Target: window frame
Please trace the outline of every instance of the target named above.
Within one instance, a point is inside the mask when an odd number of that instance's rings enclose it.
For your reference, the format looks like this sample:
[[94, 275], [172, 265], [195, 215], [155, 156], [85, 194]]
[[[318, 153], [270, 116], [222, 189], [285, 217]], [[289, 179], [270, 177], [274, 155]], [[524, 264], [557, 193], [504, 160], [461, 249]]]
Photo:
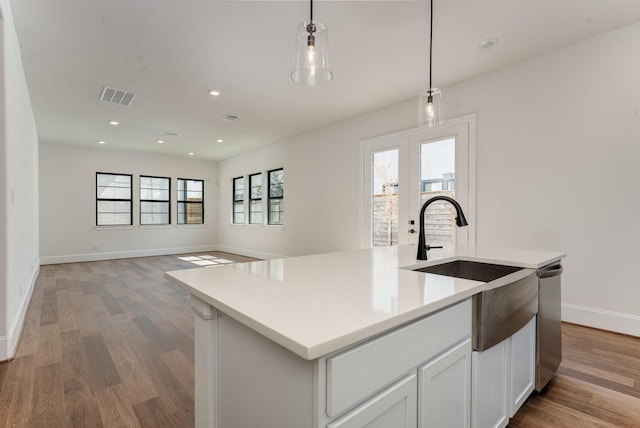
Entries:
[[[232, 178], [232, 196], [231, 223], [233, 224], [240, 225], [245, 224], [246, 220], [246, 216], [245, 215], [246, 211], [245, 202], [246, 196], [245, 175]], [[238, 205], [242, 207], [242, 221], [236, 221], [236, 215], [241, 213], [235, 209]], [[242, 186], [242, 193], [237, 193], [236, 189], [237, 191], [236, 183], [241, 180]], [[236, 197], [237, 194], [241, 195], [241, 199]]]
[[[171, 178], [162, 176], [139, 175], [139, 187], [138, 191], [139, 195], [139, 224], [142, 226], [146, 226], [171, 225]], [[168, 200], [154, 199], [143, 199], [142, 194], [142, 178], [158, 179], [162, 179], [168, 181], [168, 186], [167, 190]], [[143, 213], [142, 206], [143, 202], [156, 203], [166, 203], [167, 207], [168, 218], [166, 223], [143, 223], [142, 219]], [[149, 214], [154, 214], [152, 213], [146, 213]]]
[[[177, 215], [176, 224], [181, 225], [196, 225], [205, 223], [205, 186], [204, 179], [179, 178], [176, 180], [177, 196], [176, 198], [177, 202]], [[201, 194], [201, 201], [188, 201], [186, 196], [189, 190], [187, 183], [190, 182], [200, 182], [202, 187]], [[201, 221], [198, 223], [188, 222], [187, 207], [190, 205], [201, 205]], [[185, 181], [185, 186], [184, 190], [185, 200], [180, 200], [180, 182]], [[181, 222], [180, 209], [180, 204], [184, 204], [184, 212], [185, 222]]]
[[[263, 177], [263, 172], [251, 174], [248, 176], [249, 180], [249, 184], [248, 191], [249, 189], [248, 220], [248, 224], [256, 224], [260, 225], [264, 223], [264, 217], [263, 215], [264, 209], [262, 201]], [[260, 197], [253, 197], [253, 180], [256, 176], [260, 178], [260, 182], [259, 186], [254, 187], [259, 187], [260, 191], [259, 190]], [[253, 214], [257, 214], [258, 211], [253, 212], [252, 208], [255, 202], [258, 202], [258, 206], [260, 207], [259, 215], [260, 213], [260, 221], [254, 222], [252, 218]]]
[[[284, 168], [282, 167], [277, 169], [269, 170], [267, 173], [268, 195], [267, 193], [267, 224], [274, 226], [284, 226], [284, 210], [283, 206], [284, 196]], [[278, 171], [282, 171], [281, 192], [281, 196], [272, 196], [272, 173], [276, 172]], [[274, 223], [272, 216], [272, 202], [279, 199], [281, 208], [280, 212], [281, 220], [279, 223]]]
[[[133, 226], [133, 174], [103, 172], [97, 171], [95, 176], [96, 202], [95, 209], [96, 207], [95, 222], [96, 227], [126, 226]], [[121, 198], [100, 198], [98, 192], [99, 185], [98, 184], [98, 178], [100, 175], [129, 177], [129, 199]], [[127, 224], [120, 223], [112, 224], [99, 224], [99, 204], [101, 201], [122, 202], [129, 202], [129, 223]]]

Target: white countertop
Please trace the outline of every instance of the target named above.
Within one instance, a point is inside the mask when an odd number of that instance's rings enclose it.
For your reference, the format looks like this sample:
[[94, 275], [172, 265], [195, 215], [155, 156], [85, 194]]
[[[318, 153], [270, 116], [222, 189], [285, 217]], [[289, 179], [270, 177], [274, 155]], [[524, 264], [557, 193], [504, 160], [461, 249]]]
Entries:
[[305, 359], [312, 360], [403, 324], [460, 301], [481, 291], [486, 283], [412, 271], [408, 269], [458, 259], [505, 264], [530, 268], [538, 268], [563, 258], [565, 253], [498, 249], [460, 248], [453, 254], [446, 254], [441, 250], [430, 250], [429, 261], [416, 261], [416, 246], [378, 247], [370, 249], [296, 257], [167, 272], [164, 276], [207, 303]]

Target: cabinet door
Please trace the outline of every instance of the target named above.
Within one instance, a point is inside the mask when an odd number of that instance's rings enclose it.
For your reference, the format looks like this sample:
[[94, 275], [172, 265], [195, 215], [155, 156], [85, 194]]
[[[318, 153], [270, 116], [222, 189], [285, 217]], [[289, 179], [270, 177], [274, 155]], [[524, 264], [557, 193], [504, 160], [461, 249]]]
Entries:
[[510, 338], [511, 342], [510, 349], [510, 367], [509, 416], [512, 417], [525, 401], [533, 390], [535, 385], [536, 332], [536, 318], [534, 317], [527, 325], [517, 332]]
[[509, 339], [508, 339], [482, 352], [472, 351], [471, 428], [501, 428], [506, 426], [508, 422], [507, 406], [508, 400], [508, 384], [507, 380], [509, 356], [508, 350], [509, 346]]
[[417, 374], [411, 374], [381, 392], [369, 400], [327, 426], [327, 428], [415, 428], [417, 424]]
[[418, 410], [419, 428], [468, 428], [470, 424], [471, 341], [467, 340], [456, 346], [419, 369]]

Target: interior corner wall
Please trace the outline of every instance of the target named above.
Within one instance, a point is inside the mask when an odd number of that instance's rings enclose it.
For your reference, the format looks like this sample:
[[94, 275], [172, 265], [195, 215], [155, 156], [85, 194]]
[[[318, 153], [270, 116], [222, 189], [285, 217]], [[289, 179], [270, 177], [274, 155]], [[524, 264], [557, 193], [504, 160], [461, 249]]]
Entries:
[[2, 168], [0, 182], [2, 186], [0, 208], [2, 212], [0, 223], [3, 229], [0, 235], [1, 244], [0, 281], [0, 361], [12, 358], [15, 352], [17, 344], [30, 298], [39, 270], [38, 209], [38, 139], [16, 33], [13, 22], [9, 0], [0, 0], [0, 9], [2, 17], [2, 111]]
[[[218, 187], [217, 186], [217, 162], [147, 153], [112, 150], [105, 147], [85, 147], [67, 144], [57, 144], [40, 142], [40, 243], [42, 264], [85, 261], [215, 250], [217, 241]], [[133, 226], [121, 227], [96, 227], [96, 172], [132, 174], [133, 214]], [[171, 225], [139, 226], [139, 175], [171, 177]], [[177, 225], [177, 178], [204, 179], [204, 206], [205, 220], [203, 225]]]
[[[221, 249], [251, 256], [260, 257], [293, 256], [353, 249], [359, 246], [358, 199], [362, 193], [359, 188], [359, 142], [364, 139], [415, 127], [417, 100], [409, 100], [382, 110], [331, 125], [306, 134], [297, 136], [250, 153], [220, 162], [219, 167], [220, 195], [219, 234], [219, 245]], [[231, 225], [232, 181], [234, 177], [280, 168], [284, 168], [284, 226]]]
[[[477, 120], [476, 198], [476, 245], [565, 251], [568, 255], [564, 262], [562, 299], [564, 320], [640, 336], [640, 289], [635, 268], [640, 229], [640, 78], [640, 58], [636, 53], [640, 43], [640, 22], [539, 56], [443, 89], [448, 118], [475, 113]], [[269, 254], [298, 255], [356, 248], [358, 232], [359, 165], [358, 140], [414, 127], [415, 99], [269, 146], [262, 150], [220, 162], [220, 245]], [[285, 229], [230, 225], [231, 178], [279, 166], [285, 167]]]

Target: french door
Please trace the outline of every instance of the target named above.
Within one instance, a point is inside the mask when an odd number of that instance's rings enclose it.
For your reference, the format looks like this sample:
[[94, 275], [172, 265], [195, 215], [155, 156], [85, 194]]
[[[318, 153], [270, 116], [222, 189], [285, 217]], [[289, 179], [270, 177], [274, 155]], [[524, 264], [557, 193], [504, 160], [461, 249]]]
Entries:
[[361, 141], [362, 169], [362, 188], [360, 241], [361, 247], [416, 244], [418, 240], [419, 214], [422, 204], [431, 197], [442, 195], [452, 197], [460, 203], [469, 223], [469, 227], [457, 228], [455, 224], [455, 209], [448, 203], [439, 201], [429, 205], [425, 215], [424, 225], [427, 245], [440, 245], [447, 248], [457, 244], [474, 244], [475, 218], [474, 167], [475, 145], [471, 138], [475, 124], [474, 118], [470, 116], [449, 122], [446, 126], [433, 129], [418, 128], [394, 134]]

